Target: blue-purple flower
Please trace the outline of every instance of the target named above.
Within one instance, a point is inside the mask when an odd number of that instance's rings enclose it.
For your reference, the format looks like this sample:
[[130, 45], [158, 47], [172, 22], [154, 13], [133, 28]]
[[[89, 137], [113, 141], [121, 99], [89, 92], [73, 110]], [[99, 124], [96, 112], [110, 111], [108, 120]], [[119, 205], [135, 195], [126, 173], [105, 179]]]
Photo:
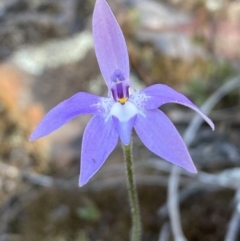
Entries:
[[94, 115], [88, 124], [84, 132], [82, 144], [81, 163], [79, 185], [82, 186], [87, 183], [92, 176], [99, 170], [118, 143], [119, 138], [124, 145], [130, 145], [131, 133], [133, 128], [146, 147], [155, 154], [168, 161], [185, 169], [190, 172], [195, 173], [196, 169], [188, 152], [187, 148], [177, 130], [167, 116], [158, 108], [164, 104], [169, 103], [177, 103], [191, 108], [200, 114], [214, 130], [214, 125], [210, 119], [206, 116], [188, 99], [183, 95], [165, 85], [159, 84], [153, 85], [133, 94], [129, 92], [132, 88], [129, 77], [130, 72], [129, 67], [129, 61], [127, 49], [123, 34], [110, 8], [105, 0], [97, 0], [93, 15], [93, 35], [96, 54], [100, 69], [108, 88], [109, 97], [100, 97], [87, 93], [81, 92], [64, 101], [49, 111], [30, 136], [31, 141], [38, 139], [49, 134], [77, 116], [85, 114], [92, 114]]

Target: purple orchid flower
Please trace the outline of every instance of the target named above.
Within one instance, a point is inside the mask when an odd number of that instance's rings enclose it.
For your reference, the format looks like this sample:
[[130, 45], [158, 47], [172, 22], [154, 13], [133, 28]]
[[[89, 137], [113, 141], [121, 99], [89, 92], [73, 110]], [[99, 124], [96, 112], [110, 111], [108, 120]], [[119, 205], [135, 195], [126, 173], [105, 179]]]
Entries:
[[109, 97], [100, 97], [87, 93], [81, 92], [64, 101], [49, 111], [30, 136], [31, 141], [38, 139], [49, 134], [77, 116], [85, 114], [92, 114], [94, 115], [88, 124], [84, 132], [82, 145], [81, 162], [79, 185], [82, 186], [87, 183], [92, 176], [99, 170], [118, 143], [119, 136], [123, 145], [129, 145], [130, 143], [132, 129], [134, 128], [137, 134], [147, 148], [160, 157], [193, 173], [197, 172], [184, 142], [176, 129], [172, 123], [164, 113], [157, 108], [167, 103], [177, 103], [188, 107], [198, 112], [214, 130], [214, 125], [211, 120], [200, 111], [188, 98], [169, 87], [161, 84], [156, 84], [134, 93], [130, 95], [129, 90], [132, 87], [129, 79], [129, 61], [127, 49], [123, 34], [109, 6], [105, 0], [97, 0], [93, 15], [93, 35], [96, 54], [100, 69], [109, 90]]

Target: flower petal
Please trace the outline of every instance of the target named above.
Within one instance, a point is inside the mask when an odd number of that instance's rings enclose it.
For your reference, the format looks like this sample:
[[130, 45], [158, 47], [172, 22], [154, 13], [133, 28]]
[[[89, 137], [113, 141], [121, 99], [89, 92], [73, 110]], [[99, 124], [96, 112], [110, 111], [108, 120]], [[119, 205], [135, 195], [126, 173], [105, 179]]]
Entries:
[[110, 89], [111, 78], [115, 72], [115, 71], [120, 70], [123, 75], [124, 75], [125, 79], [129, 79], [129, 61], [127, 49], [123, 34], [109, 6], [105, 0], [97, 0], [96, 3], [93, 15], [93, 34], [96, 56], [103, 76], [107, 85]]
[[114, 124], [110, 117], [106, 123], [103, 115], [95, 115], [89, 122], [85, 130], [83, 137], [81, 156], [81, 166], [80, 171], [79, 186], [85, 185], [89, 180], [102, 166], [109, 155], [113, 150], [116, 146], [118, 141], [118, 134], [115, 129]]
[[146, 147], [154, 153], [164, 159], [187, 170], [188, 172], [196, 173], [197, 171], [193, 163], [186, 146], [182, 139], [180, 135], [173, 124], [163, 112], [159, 110], [151, 110], [145, 112], [145, 116], [139, 115], [138, 116], [134, 127], [138, 135]]
[[120, 122], [119, 119], [114, 116], [112, 116], [113, 122], [114, 120], [115, 127], [120, 137], [121, 141], [124, 145], [128, 145], [130, 144], [131, 136], [132, 129], [135, 123], [137, 115], [131, 118], [127, 121], [123, 122]]
[[[108, 111], [104, 109], [110, 109], [113, 101], [107, 98], [100, 97], [86, 93], [81, 92], [76, 94], [70, 98], [62, 102], [48, 112], [46, 115], [38, 125], [33, 132], [30, 137], [30, 141], [33, 141], [37, 139], [47, 135], [54, 131], [78, 115], [87, 114], [95, 114], [101, 112]], [[104, 104], [101, 103], [106, 103]], [[109, 108], [108, 106], [109, 103]]]
[[115, 127], [119, 135], [121, 140], [124, 145], [128, 145], [130, 142], [131, 136], [131, 132], [137, 116], [138, 112], [138, 110], [135, 105], [128, 101], [123, 105], [118, 102], [113, 105], [111, 110], [110, 115], [111, 115], [115, 125]]
[[175, 103], [183, 105], [188, 107], [194, 110], [200, 114], [210, 126], [214, 131], [214, 125], [212, 121], [196, 106], [190, 101], [187, 97], [171, 88], [166, 85], [158, 84], [157, 84], [146, 88], [138, 93], [134, 93], [130, 98], [130, 102], [131, 101], [136, 105], [141, 108], [151, 110], [151, 109], [155, 109], [164, 104], [169, 103]]

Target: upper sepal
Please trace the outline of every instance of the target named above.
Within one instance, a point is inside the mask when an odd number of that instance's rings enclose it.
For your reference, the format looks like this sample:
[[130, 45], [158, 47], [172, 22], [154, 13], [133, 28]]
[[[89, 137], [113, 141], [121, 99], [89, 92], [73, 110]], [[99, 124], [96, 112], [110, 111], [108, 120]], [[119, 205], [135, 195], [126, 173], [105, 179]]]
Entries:
[[123, 34], [118, 23], [113, 14], [109, 6], [105, 0], [97, 0], [95, 6], [93, 14], [93, 18], [92, 22], [94, 43], [96, 55], [101, 72], [107, 85], [110, 90], [112, 78], [117, 71], [121, 71], [121, 73], [125, 79], [125, 80], [129, 80], [129, 62], [128, 53], [126, 45]]

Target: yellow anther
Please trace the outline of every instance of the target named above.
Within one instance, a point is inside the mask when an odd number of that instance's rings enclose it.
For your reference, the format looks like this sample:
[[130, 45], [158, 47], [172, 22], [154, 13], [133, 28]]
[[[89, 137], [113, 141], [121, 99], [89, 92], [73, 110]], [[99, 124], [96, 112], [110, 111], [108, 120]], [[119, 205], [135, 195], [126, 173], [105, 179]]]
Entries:
[[125, 104], [128, 99], [129, 98], [119, 98], [118, 100], [121, 104]]

